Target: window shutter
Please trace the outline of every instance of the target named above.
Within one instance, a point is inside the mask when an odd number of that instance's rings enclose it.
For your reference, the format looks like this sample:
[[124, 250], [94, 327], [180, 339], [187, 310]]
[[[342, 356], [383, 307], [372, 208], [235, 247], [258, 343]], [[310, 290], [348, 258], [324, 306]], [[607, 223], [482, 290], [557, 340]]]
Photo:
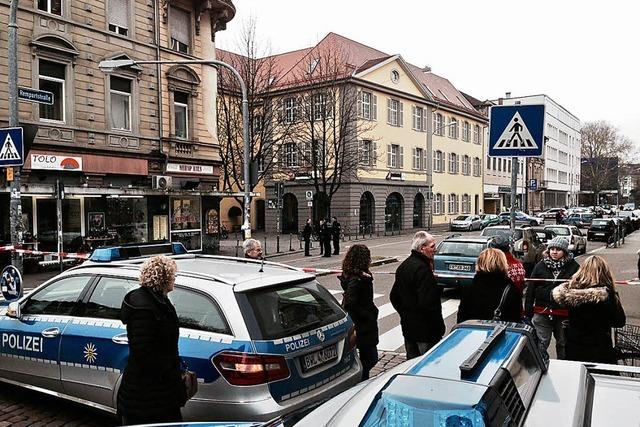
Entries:
[[377, 120], [377, 98], [375, 94], [372, 94], [371, 99], [372, 99], [371, 108], [371, 119], [373, 120]]
[[283, 153], [284, 151], [284, 144], [280, 144], [277, 151], [277, 164], [280, 165], [282, 166], [280, 167], [285, 167], [285, 157]]
[[416, 148], [412, 148], [412, 167], [413, 169], [417, 169], [417, 150]]
[[424, 132], [426, 132], [427, 128], [427, 119], [426, 110], [423, 110], [422, 121], [422, 129], [420, 129]]
[[190, 45], [190, 34], [191, 22], [189, 13], [178, 8], [172, 7], [170, 10], [170, 15], [171, 37], [180, 42], [186, 45]]
[[371, 143], [372, 145], [372, 149], [370, 152], [372, 157], [370, 162], [371, 166], [376, 166], [377, 160], [377, 143], [372, 141]]
[[364, 162], [362, 161], [364, 150], [364, 142], [363, 140], [359, 140], [358, 143], [358, 155], [357, 153], [358, 159], [357, 164], [361, 165]]
[[391, 99], [389, 98], [387, 98], [387, 123], [390, 124], [391, 124]]
[[426, 160], [427, 162], [426, 150], [423, 150], [422, 155], [422, 163], [421, 161], [422, 166], [422, 170], [427, 170]]
[[398, 121], [398, 126], [402, 127], [403, 125], [403, 104], [402, 102], [398, 102], [399, 106]]
[[412, 129], [416, 130], [417, 128], [417, 116], [416, 107], [412, 105]]
[[128, 20], [127, 18], [129, 9], [127, 0], [108, 0], [108, 22], [121, 28], [128, 28]]
[[387, 144], [387, 166], [390, 167], [391, 167], [392, 163], [391, 162], [391, 158], [392, 146], [391, 144]]
[[399, 159], [398, 166], [399, 168], [403, 168], [403, 147], [401, 146], [399, 146]]
[[357, 113], [358, 117], [362, 117], [363, 115], [362, 107], [363, 99], [363, 93], [360, 89], [358, 92], [357, 99]]

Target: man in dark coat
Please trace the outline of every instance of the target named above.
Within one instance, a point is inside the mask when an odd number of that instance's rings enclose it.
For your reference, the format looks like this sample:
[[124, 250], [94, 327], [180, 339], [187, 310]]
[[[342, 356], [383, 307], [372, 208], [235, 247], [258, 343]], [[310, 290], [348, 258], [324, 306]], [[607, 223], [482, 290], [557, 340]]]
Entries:
[[441, 302], [442, 288], [437, 284], [433, 271], [433, 258], [436, 245], [434, 237], [425, 231], [419, 231], [413, 236], [411, 254], [396, 270], [395, 281], [390, 294], [391, 303], [400, 316], [401, 325], [404, 338], [407, 360], [425, 353], [443, 337], [445, 330]]
[[322, 242], [324, 246], [323, 251], [323, 257], [331, 257], [331, 228], [329, 224], [328, 220], [324, 220], [321, 228]]
[[556, 218], [555, 216], [556, 222], [556, 224], [562, 224], [563, 220], [563, 215], [561, 210], [558, 210], [556, 213]]
[[304, 228], [303, 231], [303, 235], [305, 247], [305, 256], [311, 256], [310, 253], [310, 241], [312, 234], [311, 218], [308, 218]]
[[317, 230], [318, 240], [320, 251], [320, 255], [323, 255], [324, 251], [324, 240], [323, 229], [325, 221], [322, 217], [319, 221]]
[[332, 237], [334, 250], [333, 255], [339, 255], [339, 248], [340, 250], [339, 243], [340, 237], [341, 227], [340, 223], [337, 221], [337, 217], [333, 216], [332, 219], [331, 233]]

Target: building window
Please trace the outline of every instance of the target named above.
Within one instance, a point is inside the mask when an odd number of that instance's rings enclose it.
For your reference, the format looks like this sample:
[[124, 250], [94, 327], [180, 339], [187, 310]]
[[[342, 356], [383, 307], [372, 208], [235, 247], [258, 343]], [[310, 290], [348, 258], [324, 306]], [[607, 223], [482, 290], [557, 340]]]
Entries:
[[38, 9], [45, 12], [56, 15], [61, 16], [62, 14], [62, 0], [38, 0]]
[[438, 193], [434, 195], [434, 213], [435, 215], [439, 215], [444, 213], [444, 204], [443, 195], [439, 193]]
[[316, 93], [318, 94], [313, 94], [312, 99], [311, 108], [312, 106], [312, 116], [313, 120], [324, 120], [327, 109], [327, 98], [326, 94], [320, 93]]
[[127, 36], [129, 31], [128, 29], [129, 25], [128, 19], [129, 13], [129, 0], [108, 0], [108, 30], [120, 35]]
[[433, 134], [441, 136], [445, 135], [444, 134], [444, 119], [442, 114], [438, 113], [435, 113], [433, 117]]
[[367, 120], [377, 120], [377, 97], [370, 92], [365, 91], [361, 91], [359, 98], [359, 116]]
[[296, 149], [296, 145], [293, 143], [285, 143], [284, 146], [284, 154], [283, 159], [284, 167], [291, 168], [298, 166], [298, 157]]
[[487, 163], [486, 167], [487, 169], [491, 169], [491, 156], [490, 158], [487, 154]]
[[54, 100], [53, 105], [40, 104], [39, 109], [39, 118], [46, 121], [52, 121], [65, 122], [65, 82], [66, 66], [62, 64], [43, 60], [39, 60], [39, 89], [45, 91], [52, 92]]
[[466, 121], [464, 121], [462, 127], [462, 140], [466, 142], [469, 142], [470, 140], [470, 133], [471, 129], [470, 127], [470, 123]]
[[423, 148], [414, 148], [413, 153], [413, 169], [418, 170], [422, 170], [426, 169], [425, 160], [425, 155], [424, 157], [425, 152]]
[[111, 108], [110, 112], [111, 118], [111, 125], [112, 129], [131, 131], [131, 80], [115, 76], [110, 76], [110, 94]]
[[450, 153], [449, 156], [449, 173], [452, 174], [456, 174], [459, 172], [458, 157], [455, 153]]
[[396, 144], [388, 144], [387, 149], [388, 147], [388, 166], [391, 168], [403, 168], [403, 158], [402, 160], [403, 152], [403, 148]]
[[452, 193], [448, 195], [448, 213], [450, 214], [457, 213], [458, 211], [458, 198], [456, 194]]
[[470, 175], [471, 171], [471, 165], [470, 158], [467, 154], [462, 157], [462, 174], [465, 175]]
[[465, 193], [462, 197], [462, 213], [463, 213], [467, 214], [471, 212], [471, 200], [469, 195]]
[[473, 132], [473, 141], [475, 144], [479, 144], [481, 143], [480, 136], [480, 126], [478, 125], [474, 125]]
[[444, 154], [442, 151], [438, 150], [434, 152], [434, 163], [433, 168], [434, 172], [444, 172], [445, 167], [444, 164]]
[[283, 119], [285, 123], [292, 123], [296, 121], [297, 117], [297, 101], [295, 97], [291, 97], [283, 99]]
[[474, 158], [473, 167], [473, 175], [477, 177], [481, 176], [481, 159], [477, 157]]
[[175, 91], [174, 94], [174, 115], [175, 119], [174, 121], [175, 137], [181, 139], [188, 139], [188, 112], [189, 96], [187, 93]]
[[190, 50], [191, 30], [191, 18], [189, 13], [181, 9], [175, 7], [171, 7], [170, 12], [171, 43], [171, 48], [172, 50], [188, 54]]
[[412, 109], [412, 118], [413, 116], [412, 127], [413, 129], [422, 132], [426, 132], [426, 112], [424, 108], [420, 107], [415, 107], [415, 105]]
[[362, 140], [360, 143], [360, 156], [359, 161], [360, 165], [367, 166], [372, 165], [372, 140]]
[[[492, 159], [492, 170], [496, 171], [497, 170], [496, 167], [496, 159], [494, 156]], [[500, 163], [498, 161], [498, 167]]]
[[387, 121], [390, 125], [395, 126], [403, 126], [403, 104], [399, 100], [388, 98], [388, 117]]
[[451, 117], [449, 120], [448, 129], [449, 129], [448, 134], [449, 138], [458, 139], [458, 122], [456, 118]]

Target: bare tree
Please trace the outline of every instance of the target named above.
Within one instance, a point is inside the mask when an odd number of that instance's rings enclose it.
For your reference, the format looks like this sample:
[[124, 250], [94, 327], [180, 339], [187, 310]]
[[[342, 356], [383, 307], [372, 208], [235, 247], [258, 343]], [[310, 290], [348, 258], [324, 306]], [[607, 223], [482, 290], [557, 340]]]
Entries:
[[594, 204], [598, 204], [600, 200], [599, 196], [601, 191], [618, 187], [618, 174], [633, 147], [631, 139], [619, 134], [617, 129], [611, 124], [605, 121], [586, 122], [581, 129], [581, 176], [594, 195]]

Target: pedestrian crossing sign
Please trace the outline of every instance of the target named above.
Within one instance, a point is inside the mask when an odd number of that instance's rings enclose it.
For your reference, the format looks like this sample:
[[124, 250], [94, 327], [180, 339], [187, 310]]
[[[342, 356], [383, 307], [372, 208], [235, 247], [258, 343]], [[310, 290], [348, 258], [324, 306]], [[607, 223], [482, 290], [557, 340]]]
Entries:
[[15, 166], [22, 166], [24, 162], [23, 128], [18, 127], [16, 128], [8, 128], [0, 129], [0, 167]]
[[542, 156], [543, 152], [545, 110], [544, 105], [518, 105], [508, 106], [501, 105], [491, 107], [490, 113], [489, 148], [489, 157], [535, 157]]

